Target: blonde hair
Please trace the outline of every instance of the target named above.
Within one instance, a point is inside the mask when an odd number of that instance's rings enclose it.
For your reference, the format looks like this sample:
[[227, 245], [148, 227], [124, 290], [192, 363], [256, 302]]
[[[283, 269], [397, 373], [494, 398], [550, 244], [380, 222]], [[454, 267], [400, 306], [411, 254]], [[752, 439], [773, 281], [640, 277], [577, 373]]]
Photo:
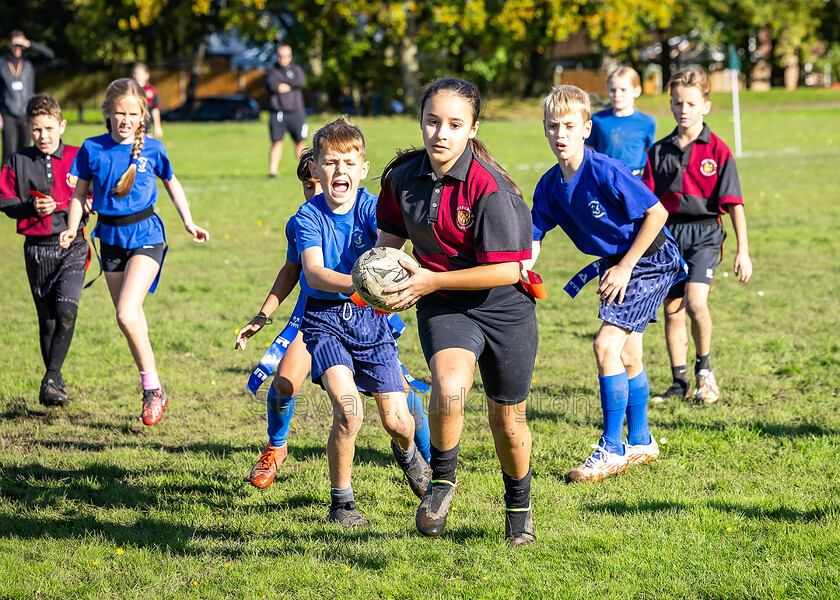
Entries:
[[583, 119], [584, 124], [591, 119], [591, 101], [589, 95], [578, 87], [570, 85], [558, 85], [544, 98], [541, 104], [545, 117], [561, 117], [568, 114], [577, 112]]
[[606, 81], [608, 85], [611, 80], [616, 77], [623, 77], [628, 79], [633, 87], [641, 87], [641, 80], [637, 71], [631, 67], [622, 65], [617, 67], [609, 73]]
[[143, 89], [133, 78], [123, 78], [113, 81], [108, 88], [101, 109], [108, 131], [111, 132], [111, 125], [110, 118], [118, 101], [126, 97], [131, 97], [136, 100], [142, 111], [142, 116], [138, 127], [135, 133], [135, 137], [131, 153], [131, 161], [128, 168], [111, 191], [116, 198], [123, 198], [128, 194], [133, 185], [136, 173], [136, 162], [142, 151], [145, 139], [145, 122], [149, 114], [147, 101]]
[[674, 73], [669, 80], [667, 87], [670, 94], [675, 86], [692, 87], [699, 89], [705, 100], [709, 100], [711, 87], [709, 76], [703, 68], [699, 66], [693, 65], [679, 70]]
[[360, 129], [350, 123], [344, 115], [317, 130], [313, 137], [312, 159], [316, 162], [326, 152], [330, 150], [343, 154], [358, 151], [364, 159], [365, 155], [365, 139]]

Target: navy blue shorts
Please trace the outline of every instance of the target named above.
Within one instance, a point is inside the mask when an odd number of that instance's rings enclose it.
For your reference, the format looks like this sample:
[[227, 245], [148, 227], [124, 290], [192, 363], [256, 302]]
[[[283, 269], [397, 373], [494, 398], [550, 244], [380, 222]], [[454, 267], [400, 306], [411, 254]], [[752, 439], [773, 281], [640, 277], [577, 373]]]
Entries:
[[[599, 318], [606, 322], [634, 332], [643, 332], [648, 324], [657, 320], [657, 312], [666, 295], [678, 278], [681, 268], [680, 256], [675, 243], [669, 239], [656, 253], [649, 257], [642, 257], [634, 268], [626, 290], [624, 299], [620, 304], [614, 300], [609, 306], [602, 302], [599, 311]], [[604, 260], [601, 272], [616, 264], [620, 258]]]
[[121, 272], [125, 271], [128, 261], [134, 256], [141, 255], [150, 257], [160, 265], [163, 261], [165, 246], [163, 243], [147, 245], [138, 248], [126, 249], [118, 246], [100, 242], [100, 256], [103, 271], [107, 273], [112, 272]]
[[351, 369], [358, 391], [365, 393], [404, 392], [402, 374], [395, 342], [385, 315], [375, 315], [373, 307], [360, 308], [348, 300], [343, 302], [325, 301], [308, 298], [300, 330], [303, 336], [303, 340], [312, 359], [311, 373], [313, 382], [323, 387], [321, 376], [327, 369], [341, 364]]

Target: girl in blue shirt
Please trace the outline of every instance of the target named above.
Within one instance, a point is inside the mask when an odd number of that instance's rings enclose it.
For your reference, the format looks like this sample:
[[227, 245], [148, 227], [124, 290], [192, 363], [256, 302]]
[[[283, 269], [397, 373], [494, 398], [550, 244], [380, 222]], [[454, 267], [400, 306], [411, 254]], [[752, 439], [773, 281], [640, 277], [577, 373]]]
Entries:
[[154, 291], [165, 251], [165, 234], [162, 222], [152, 209], [158, 197], [155, 176], [161, 179], [187, 230], [197, 244], [209, 240], [209, 233], [193, 223], [183, 188], [176, 178], [162, 143], [145, 135], [145, 121], [148, 116], [148, 105], [142, 88], [132, 79], [119, 79], [110, 84], [101, 107], [108, 133], [85, 140], [75, 159], [71, 173], [79, 178], [71, 202], [68, 229], [60, 234], [60, 245], [67, 248], [75, 237], [82, 214], [83, 201], [92, 186], [92, 211], [98, 213], [97, 225], [92, 235], [100, 239], [102, 264], [110, 294], [116, 309], [117, 321], [126, 338], [140, 374], [143, 391], [142, 422], [150, 426], [158, 422], [168, 405], [168, 398], [159, 381], [143, 305], [147, 292]]

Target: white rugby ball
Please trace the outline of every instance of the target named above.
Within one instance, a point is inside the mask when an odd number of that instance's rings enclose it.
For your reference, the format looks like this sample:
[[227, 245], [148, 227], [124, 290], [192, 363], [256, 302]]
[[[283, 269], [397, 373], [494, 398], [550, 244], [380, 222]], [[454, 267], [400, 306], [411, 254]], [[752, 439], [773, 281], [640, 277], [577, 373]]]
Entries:
[[355, 263], [351, 272], [352, 282], [357, 292], [369, 305], [382, 310], [393, 312], [393, 308], [384, 302], [398, 295], [397, 293], [385, 293], [384, 290], [407, 279], [410, 275], [409, 271], [402, 267], [398, 262], [402, 260], [419, 267], [415, 259], [403, 251], [389, 247], [374, 247], [360, 256]]

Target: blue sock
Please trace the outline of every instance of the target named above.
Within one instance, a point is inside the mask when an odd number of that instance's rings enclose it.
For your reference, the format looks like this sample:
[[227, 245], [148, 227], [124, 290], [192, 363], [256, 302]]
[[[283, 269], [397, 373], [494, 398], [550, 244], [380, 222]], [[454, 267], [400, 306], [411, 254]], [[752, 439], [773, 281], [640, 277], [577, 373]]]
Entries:
[[628, 403], [626, 413], [628, 429], [627, 444], [632, 445], [645, 445], [651, 443], [651, 437], [648, 424], [647, 409], [650, 391], [649, 381], [644, 367], [641, 373], [628, 381]]
[[628, 395], [628, 380], [626, 372], [616, 375], [603, 377], [599, 376], [599, 382], [604, 425], [604, 431], [601, 441], [601, 445], [610, 452], [624, 455], [623, 440], [623, 429], [625, 413], [627, 409]]
[[294, 411], [295, 403], [294, 401], [296, 396], [290, 397], [283, 397], [279, 396], [271, 384], [267, 398], [267, 409], [269, 445], [275, 447], [279, 447], [285, 444], [289, 432], [290, 424]]
[[431, 458], [430, 449], [430, 431], [427, 417], [423, 405], [422, 398], [413, 388], [409, 387], [409, 392], [407, 396], [408, 409], [414, 418], [415, 422], [415, 426], [414, 441], [417, 448], [428, 464]]

